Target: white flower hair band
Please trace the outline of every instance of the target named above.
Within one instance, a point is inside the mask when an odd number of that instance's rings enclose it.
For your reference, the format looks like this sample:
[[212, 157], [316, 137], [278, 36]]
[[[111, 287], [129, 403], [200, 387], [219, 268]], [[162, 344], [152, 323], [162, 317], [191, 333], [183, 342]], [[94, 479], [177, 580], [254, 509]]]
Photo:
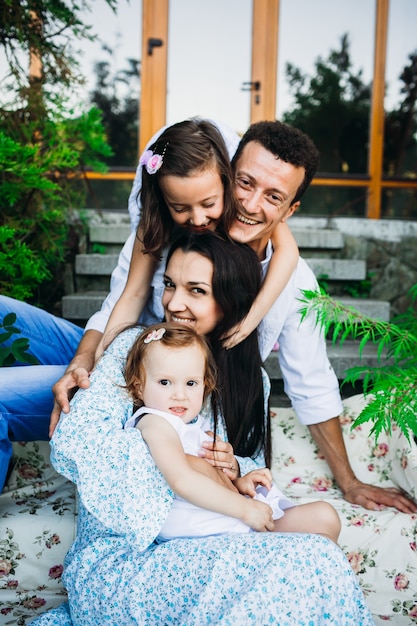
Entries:
[[163, 336], [165, 334], [166, 330], [165, 328], [160, 328], [152, 331], [148, 334], [144, 340], [144, 343], [147, 344], [153, 341], [155, 341], [160, 340]]

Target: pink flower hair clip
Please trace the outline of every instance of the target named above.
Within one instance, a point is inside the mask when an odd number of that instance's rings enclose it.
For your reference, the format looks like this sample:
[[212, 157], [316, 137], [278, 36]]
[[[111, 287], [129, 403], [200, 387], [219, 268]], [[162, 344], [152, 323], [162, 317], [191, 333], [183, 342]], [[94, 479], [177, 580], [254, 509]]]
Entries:
[[153, 341], [157, 341], [161, 339], [167, 330], [164, 328], [159, 328], [159, 329], [151, 331], [146, 337], [144, 340], [144, 343], [147, 344]]
[[161, 156], [149, 149], [144, 151], [144, 152], [140, 158], [139, 164], [144, 166], [149, 174], [152, 175], [156, 173], [161, 167], [163, 163], [163, 158], [165, 154], [166, 150], [168, 144], [166, 144]]

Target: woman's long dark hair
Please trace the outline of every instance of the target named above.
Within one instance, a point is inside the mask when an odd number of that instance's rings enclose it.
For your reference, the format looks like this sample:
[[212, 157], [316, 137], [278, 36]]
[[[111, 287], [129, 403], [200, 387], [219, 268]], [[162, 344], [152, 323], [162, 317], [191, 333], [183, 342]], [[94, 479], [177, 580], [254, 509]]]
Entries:
[[224, 190], [224, 207], [221, 221], [218, 230], [224, 234], [228, 232], [230, 224], [236, 213], [234, 194], [233, 178], [229, 155], [223, 138], [216, 126], [207, 120], [196, 118], [177, 123], [167, 128], [149, 148], [155, 153], [163, 155], [162, 167], [155, 173], [150, 175], [144, 166], [142, 170], [142, 185], [140, 194], [142, 209], [140, 225], [143, 239], [144, 251], [158, 259], [162, 250], [169, 242], [175, 226], [160, 188], [160, 179], [165, 176], [174, 176], [184, 178], [190, 177], [212, 168], [218, 171]]
[[216, 422], [220, 407], [224, 417], [228, 438], [237, 455], [254, 457], [263, 450], [266, 465], [270, 466], [271, 450], [269, 419], [269, 410], [265, 416], [265, 402], [261, 369], [262, 363], [259, 351], [257, 331], [253, 331], [245, 340], [229, 350], [224, 349], [222, 345], [222, 337], [228, 334], [231, 328], [243, 320], [249, 311], [260, 288], [261, 282], [260, 264], [256, 255], [248, 246], [226, 240], [216, 233], [210, 232], [198, 234], [181, 231], [171, 246], [166, 263], [178, 248], [184, 252], [195, 252], [209, 259], [213, 265], [213, 296], [223, 313], [223, 317], [208, 337], [216, 363], [218, 375], [216, 393], [212, 394], [213, 414]]

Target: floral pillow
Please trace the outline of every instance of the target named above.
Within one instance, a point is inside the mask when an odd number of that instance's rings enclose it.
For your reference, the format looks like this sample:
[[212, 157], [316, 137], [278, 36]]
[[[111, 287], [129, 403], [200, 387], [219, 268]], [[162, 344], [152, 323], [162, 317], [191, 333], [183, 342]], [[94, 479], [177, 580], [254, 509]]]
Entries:
[[[346, 501], [334, 481], [328, 465], [320, 455], [306, 427], [301, 425], [292, 409], [272, 409], [273, 464], [272, 469], [274, 479], [287, 496], [301, 503], [325, 498], [337, 509], [342, 522], [342, 529], [338, 543], [346, 555], [359, 580], [377, 624], [393, 623], [397, 626], [417, 623], [417, 515], [407, 515], [389, 507], [378, 511], [370, 511]], [[417, 489], [417, 447], [413, 440], [409, 443], [398, 428], [394, 429], [391, 436], [380, 436], [377, 444], [373, 436], [369, 434], [370, 425], [363, 425], [352, 430], [352, 423], [365, 404], [364, 396], [355, 396], [344, 401], [344, 411], [341, 417], [342, 429], [347, 452], [354, 472], [360, 480], [375, 485], [400, 488], [416, 499]]]
[[12, 470], [0, 500], [0, 623], [24, 625], [46, 610], [62, 603], [67, 598], [62, 582], [62, 575], [64, 558], [75, 537], [76, 527], [76, 499], [74, 485], [55, 472], [49, 461], [49, 443], [45, 442], [13, 443], [14, 454]]

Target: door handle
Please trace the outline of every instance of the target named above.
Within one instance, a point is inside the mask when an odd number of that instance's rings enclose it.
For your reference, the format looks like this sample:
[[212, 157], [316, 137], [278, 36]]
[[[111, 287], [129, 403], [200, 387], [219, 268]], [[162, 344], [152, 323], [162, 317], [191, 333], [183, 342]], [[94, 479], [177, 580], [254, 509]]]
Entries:
[[248, 82], [243, 82], [242, 85], [241, 90], [244, 91], [259, 91], [261, 87], [261, 82], [259, 81], [250, 81]]
[[158, 38], [149, 38], [147, 44], [148, 42], [147, 52], [150, 57], [153, 53], [153, 48], [157, 47], [161, 47], [163, 44], [163, 40]]

